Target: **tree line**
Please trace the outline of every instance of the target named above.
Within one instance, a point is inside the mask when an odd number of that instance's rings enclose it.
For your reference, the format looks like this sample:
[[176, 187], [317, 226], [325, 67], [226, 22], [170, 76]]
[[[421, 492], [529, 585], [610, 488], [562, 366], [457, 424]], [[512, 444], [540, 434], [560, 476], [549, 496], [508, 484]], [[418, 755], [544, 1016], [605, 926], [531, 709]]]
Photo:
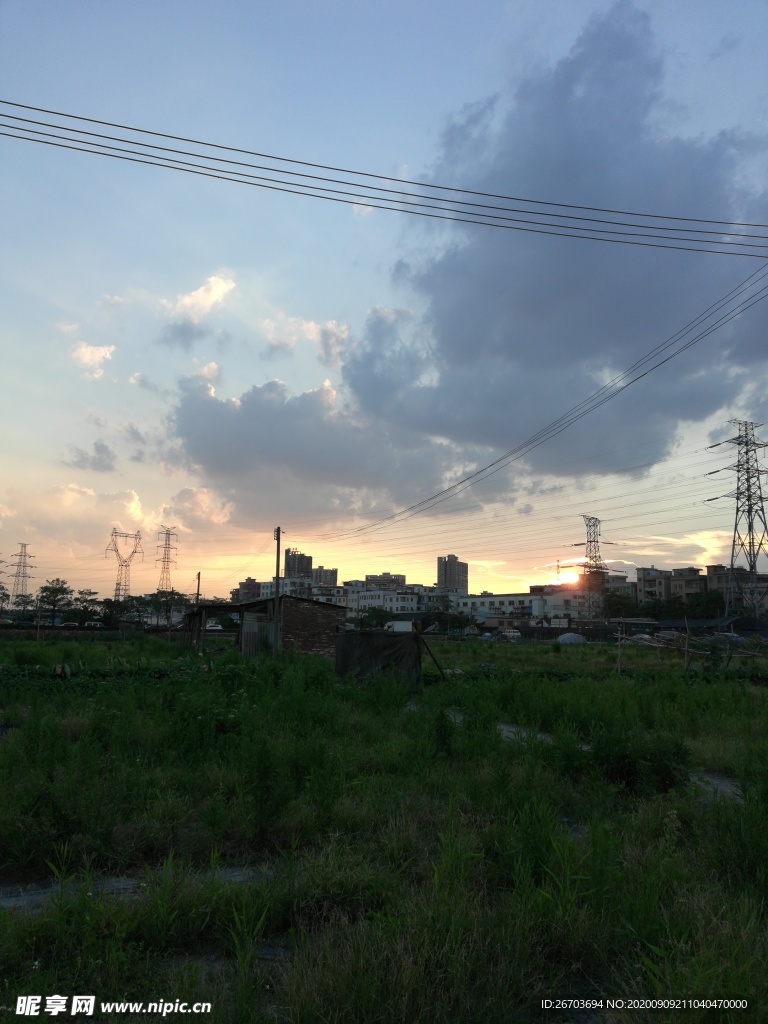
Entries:
[[47, 581], [35, 593], [18, 595], [13, 600], [5, 584], [0, 584], [0, 613], [6, 613], [6, 608], [15, 621], [33, 620], [52, 625], [65, 616], [68, 621], [81, 626], [89, 622], [101, 622], [106, 628], [123, 619], [132, 619], [148, 625], [162, 625], [168, 622], [172, 611], [189, 605], [190, 601], [186, 595], [173, 591], [158, 591], [148, 596], [130, 596], [123, 600], [100, 599], [97, 592], [88, 588], [76, 590], [64, 579], [56, 578]]

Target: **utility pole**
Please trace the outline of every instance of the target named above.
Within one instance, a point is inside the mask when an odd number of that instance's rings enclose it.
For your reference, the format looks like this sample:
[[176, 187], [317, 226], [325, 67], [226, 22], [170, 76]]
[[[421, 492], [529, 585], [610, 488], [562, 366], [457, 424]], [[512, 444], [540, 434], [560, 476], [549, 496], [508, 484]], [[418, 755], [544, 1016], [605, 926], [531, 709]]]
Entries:
[[[132, 559], [137, 553], [144, 554], [141, 544], [141, 533], [131, 534], [120, 532], [114, 527], [111, 532], [111, 540], [106, 549], [105, 558], [110, 550], [115, 552], [118, 563], [118, 570], [114, 596], [115, 602], [122, 602], [130, 596], [130, 567]], [[134, 541], [133, 548], [129, 555], [120, 554], [118, 542], [119, 539]]]
[[197, 584], [195, 604], [199, 606], [200, 597], [201, 573], [202, 572], [198, 571], [196, 576], [197, 580]]
[[[737, 445], [737, 464], [728, 468], [737, 472], [737, 488], [727, 496], [735, 498], [736, 510], [726, 597], [726, 615], [732, 612], [737, 598], [741, 599], [745, 614], [758, 619], [768, 588], [760, 585], [757, 561], [761, 553], [768, 555], [768, 532], [760, 479], [766, 473], [758, 466], [758, 450], [768, 447], [768, 443], [755, 438], [755, 430], [764, 424], [749, 421], [731, 420], [732, 424], [738, 428], [738, 435], [722, 442]], [[736, 562], [743, 556], [747, 563], [746, 570]]]
[[273, 651], [273, 657], [277, 657], [279, 652], [280, 642], [280, 553], [281, 529], [279, 526], [274, 529], [274, 538], [276, 542], [276, 568], [275, 585], [274, 622]]

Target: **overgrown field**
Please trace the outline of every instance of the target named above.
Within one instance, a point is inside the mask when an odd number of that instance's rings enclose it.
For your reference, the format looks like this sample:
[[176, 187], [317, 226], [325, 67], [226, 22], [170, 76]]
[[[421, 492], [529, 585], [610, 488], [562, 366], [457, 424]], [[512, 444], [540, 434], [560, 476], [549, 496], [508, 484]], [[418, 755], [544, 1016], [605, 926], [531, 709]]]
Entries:
[[[14, 1009], [17, 994], [96, 993], [98, 999], [210, 1001], [213, 1022], [285, 1021], [294, 1024], [497, 1024], [508, 1021], [768, 1021], [768, 759], [768, 675], [760, 660], [710, 663], [683, 674], [681, 663], [655, 651], [625, 650], [619, 676], [611, 648], [504, 647], [469, 644], [432, 645], [449, 678], [428, 668], [423, 691], [415, 696], [386, 676], [361, 685], [336, 680], [331, 664], [310, 658], [240, 662], [235, 651], [179, 657], [179, 650], [145, 641], [109, 645], [6, 642], [0, 649], [0, 887], [58, 878], [55, 896], [34, 913], [0, 910], [0, 1004]], [[605, 998], [748, 999], [748, 1009], [607, 1010]], [[690, 781], [693, 768], [734, 777], [744, 799], [713, 797]], [[542, 1011], [542, 998], [603, 999], [603, 1011]], [[130, 898], [119, 898], [103, 881], [117, 875], [138, 880]], [[237, 885], [226, 869], [234, 865], [255, 869]], [[528, 727], [505, 735], [498, 723]]]

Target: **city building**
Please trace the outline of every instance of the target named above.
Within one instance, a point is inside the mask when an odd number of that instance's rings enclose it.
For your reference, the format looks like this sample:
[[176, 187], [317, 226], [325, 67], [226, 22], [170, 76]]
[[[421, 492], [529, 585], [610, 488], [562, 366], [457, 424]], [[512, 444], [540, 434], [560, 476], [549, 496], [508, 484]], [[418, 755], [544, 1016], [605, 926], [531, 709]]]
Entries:
[[321, 565], [312, 569], [312, 583], [318, 586], [333, 587], [337, 587], [338, 572], [338, 568], [327, 569]]
[[293, 548], [286, 548], [284, 560], [284, 576], [287, 578], [298, 578], [307, 577], [311, 578], [312, 574], [312, 556], [304, 554]]
[[392, 574], [388, 572], [378, 574], [370, 574], [365, 576], [365, 583], [366, 587], [381, 589], [394, 589], [398, 587], [403, 587], [407, 584], [405, 575], [397, 574]]
[[261, 590], [262, 584], [249, 576], [245, 581], [241, 581], [236, 589], [231, 590], [231, 599], [233, 603], [241, 603], [260, 599], [262, 595]]
[[468, 563], [460, 561], [454, 553], [449, 555], [437, 557], [437, 588], [446, 593], [468, 593]]
[[[744, 607], [743, 591], [748, 591], [750, 586], [748, 569], [737, 565], [734, 570], [733, 586], [730, 603], [730, 612], [737, 612]], [[720, 564], [706, 566], [706, 591], [721, 591], [725, 597], [728, 593], [730, 572], [730, 567]], [[757, 573], [757, 585], [762, 595], [760, 599], [760, 606], [763, 612], [768, 608], [768, 574]]]
[[702, 570], [694, 567], [673, 568], [670, 584], [670, 595], [681, 597], [683, 601], [687, 601], [690, 596], [706, 593], [708, 584], [707, 577], [701, 575]]
[[672, 570], [662, 570], [652, 567], [638, 567], [636, 571], [637, 575], [637, 599], [640, 604], [650, 601], [658, 600], [662, 601], [669, 598], [671, 591]]

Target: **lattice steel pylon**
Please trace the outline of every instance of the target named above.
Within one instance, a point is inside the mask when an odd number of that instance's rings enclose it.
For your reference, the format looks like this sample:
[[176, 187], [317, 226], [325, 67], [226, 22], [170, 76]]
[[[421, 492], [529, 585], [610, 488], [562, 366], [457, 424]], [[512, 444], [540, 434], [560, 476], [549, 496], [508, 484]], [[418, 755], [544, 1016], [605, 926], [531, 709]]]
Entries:
[[18, 604], [26, 609], [27, 603], [23, 600], [28, 597], [27, 580], [32, 578], [28, 571], [30, 559], [35, 557], [27, 552], [27, 543], [19, 542], [20, 550], [15, 557], [15, 561], [9, 563], [15, 570], [11, 595], [11, 606]]
[[[155, 562], [162, 561], [160, 579], [158, 586], [158, 591], [168, 592], [172, 590], [170, 574], [170, 565], [176, 561], [172, 557], [171, 552], [177, 550], [176, 546], [171, 544], [171, 538], [176, 538], [175, 527], [171, 528], [167, 528], [161, 525], [160, 531], [158, 533], [158, 539], [163, 536], [162, 554], [161, 558], [156, 558]], [[162, 546], [157, 545], [158, 549]]]
[[[114, 601], [123, 601], [130, 596], [130, 568], [133, 557], [138, 553], [144, 554], [141, 544], [141, 533], [129, 534], [113, 528], [111, 534], [111, 540], [106, 549], [105, 558], [109, 551], [114, 551], [118, 562], [118, 570], [114, 596]], [[121, 554], [118, 543], [120, 539], [134, 542], [133, 548], [128, 555]]]
[[603, 612], [603, 595], [605, 588], [605, 580], [609, 570], [608, 566], [603, 562], [600, 550], [600, 530], [601, 520], [593, 516], [583, 515], [587, 531], [587, 539], [585, 543], [574, 544], [573, 546], [586, 546], [586, 555], [583, 568], [587, 594], [587, 601], [585, 611], [585, 617], [589, 619], [596, 618]]
[[[759, 616], [768, 588], [760, 583], [757, 561], [761, 553], [768, 555], [768, 529], [763, 501], [760, 477], [766, 471], [760, 469], [758, 463], [758, 450], [768, 447], [768, 443], [755, 438], [755, 430], [764, 424], [739, 420], [730, 420], [738, 429], [738, 435], [725, 441], [738, 446], [737, 465], [729, 467], [737, 472], [737, 490], [729, 496], [736, 499], [736, 510], [726, 598], [726, 616], [732, 611], [738, 597], [742, 600], [745, 613], [755, 618]], [[742, 555], [747, 560], [746, 573], [743, 566], [738, 566], [737, 561]]]

